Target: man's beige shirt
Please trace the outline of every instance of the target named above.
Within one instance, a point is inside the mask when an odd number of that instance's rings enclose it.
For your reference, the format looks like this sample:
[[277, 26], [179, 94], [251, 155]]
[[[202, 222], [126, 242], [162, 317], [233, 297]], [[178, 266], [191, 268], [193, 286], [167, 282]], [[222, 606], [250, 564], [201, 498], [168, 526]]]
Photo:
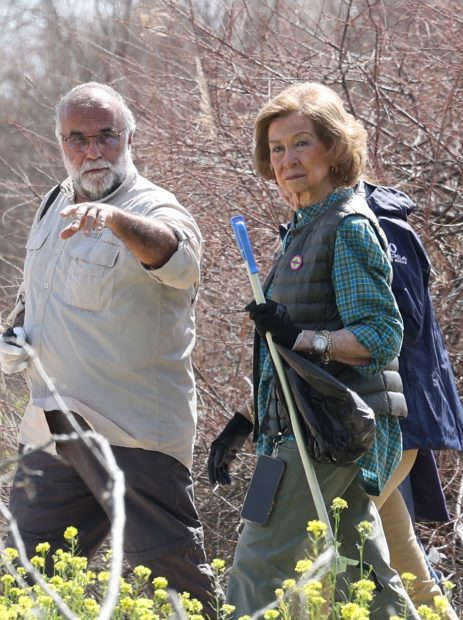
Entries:
[[[25, 302], [25, 330], [29, 341], [69, 409], [83, 416], [94, 430], [104, 435], [111, 444], [160, 451], [174, 457], [191, 469], [196, 419], [196, 397], [191, 357], [195, 339], [194, 304], [200, 277], [201, 234], [193, 218], [177, 201], [174, 195], [142, 178], [134, 170], [120, 187], [102, 201], [131, 212], [157, 219], [172, 227], [179, 239], [179, 248], [162, 268], [147, 270], [110, 230], [93, 231], [90, 238], [78, 233], [68, 240], [60, 240], [59, 233], [69, 223], [58, 213], [71, 202], [73, 193], [68, 179], [62, 186], [62, 191], [42, 220], [36, 216], [28, 238], [21, 297]], [[51, 392], [31, 362], [26, 374], [31, 395], [20, 433], [20, 441], [37, 444], [50, 436], [42, 412], [59, 408]]]

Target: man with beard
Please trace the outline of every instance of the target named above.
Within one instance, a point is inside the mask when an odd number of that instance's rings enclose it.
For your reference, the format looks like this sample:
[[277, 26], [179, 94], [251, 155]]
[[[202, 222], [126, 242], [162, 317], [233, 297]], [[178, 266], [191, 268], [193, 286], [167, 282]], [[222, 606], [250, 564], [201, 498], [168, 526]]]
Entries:
[[200, 275], [201, 235], [193, 218], [172, 194], [140, 176], [132, 163], [131, 148], [135, 127], [134, 117], [123, 98], [109, 86], [93, 82], [75, 87], [60, 100], [56, 114], [56, 134], [69, 177], [46, 198], [37, 213], [28, 238], [23, 282], [10, 321], [10, 330], [0, 338], [0, 362], [6, 375], [25, 370], [31, 396], [20, 431], [20, 450], [33, 443], [41, 449], [23, 456], [16, 471], [10, 497], [10, 509], [17, 521], [29, 557], [35, 554], [36, 543], [48, 541], [52, 552], [64, 545], [63, 534], [68, 525], [78, 527], [80, 551], [90, 559], [101, 545], [114, 518], [108, 476], [97, 443], [91, 450], [81, 441], [64, 441], [60, 437], [47, 448], [51, 436], [72, 432], [72, 426], [22, 345], [26, 342], [32, 346], [76, 422], [84, 429], [96, 431], [108, 439], [117, 464], [125, 475], [125, 513], [124, 552], [129, 564], [150, 567], [153, 576], [165, 576], [174, 590], [189, 592], [208, 608], [211, 572], [205, 558], [202, 528], [194, 504], [190, 471], [196, 422], [196, 398], [191, 358], [195, 335], [194, 306]]

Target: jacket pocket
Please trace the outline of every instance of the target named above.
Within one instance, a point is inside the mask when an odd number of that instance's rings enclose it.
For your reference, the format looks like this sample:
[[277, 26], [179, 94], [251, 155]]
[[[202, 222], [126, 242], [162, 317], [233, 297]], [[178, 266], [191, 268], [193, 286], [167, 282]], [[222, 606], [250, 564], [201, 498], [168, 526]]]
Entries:
[[92, 311], [100, 311], [108, 309], [111, 305], [113, 295], [116, 264], [120, 246], [100, 240], [99, 241], [80, 244], [71, 251], [71, 262], [65, 285], [64, 298], [65, 303], [81, 309]]

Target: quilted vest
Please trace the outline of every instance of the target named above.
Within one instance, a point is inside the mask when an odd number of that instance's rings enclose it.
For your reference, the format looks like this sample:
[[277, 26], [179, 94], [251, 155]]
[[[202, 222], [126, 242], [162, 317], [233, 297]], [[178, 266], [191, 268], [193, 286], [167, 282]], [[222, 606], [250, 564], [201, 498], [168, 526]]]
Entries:
[[[272, 299], [286, 306], [290, 316], [296, 324], [304, 329], [316, 330], [323, 329], [334, 331], [343, 327], [336, 305], [335, 292], [331, 278], [335, 241], [338, 226], [345, 217], [359, 215], [368, 219], [375, 231], [383, 249], [387, 253], [387, 241], [375, 217], [362, 197], [355, 195], [347, 199], [343, 198], [306, 225], [292, 233], [292, 237], [285, 251], [280, 251], [263, 287], [272, 280]], [[402, 417], [408, 415], [396, 358], [387, 367], [374, 377], [366, 377], [359, 374], [350, 366], [334, 361], [323, 367], [350, 388], [357, 392], [373, 410], [376, 415], [390, 415]], [[301, 268], [293, 268], [301, 264]]]

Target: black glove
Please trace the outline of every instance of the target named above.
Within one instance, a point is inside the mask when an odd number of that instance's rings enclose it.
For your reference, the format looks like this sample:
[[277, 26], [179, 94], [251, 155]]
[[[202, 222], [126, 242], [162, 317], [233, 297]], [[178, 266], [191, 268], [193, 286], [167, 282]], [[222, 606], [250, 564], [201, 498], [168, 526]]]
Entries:
[[244, 309], [250, 312], [250, 318], [255, 322], [255, 326], [261, 338], [265, 340], [265, 336], [266, 332], [270, 332], [275, 342], [289, 349], [292, 349], [298, 336], [302, 330], [294, 324], [289, 315], [286, 306], [271, 300], [265, 303], [258, 304], [254, 301], [247, 305]]
[[212, 442], [210, 452], [208, 459], [208, 475], [210, 484], [230, 484], [229, 465], [235, 458], [238, 451], [242, 446], [253, 428], [253, 423], [247, 418], [237, 411], [216, 439]]

